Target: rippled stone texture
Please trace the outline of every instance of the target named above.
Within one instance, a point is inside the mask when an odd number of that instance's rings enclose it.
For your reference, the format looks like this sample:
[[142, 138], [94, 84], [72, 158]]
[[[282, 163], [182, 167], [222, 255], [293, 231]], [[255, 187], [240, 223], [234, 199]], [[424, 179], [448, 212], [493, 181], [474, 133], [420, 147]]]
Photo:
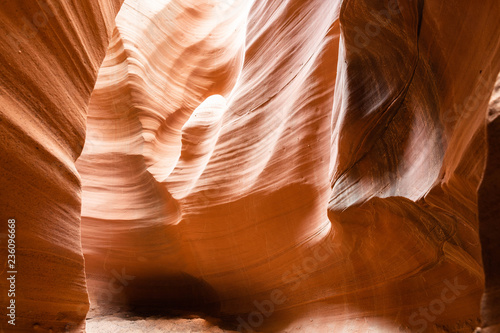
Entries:
[[6, 238], [2, 237], [1, 258], [2, 265], [0, 282], [2, 315], [0, 326], [6, 332], [32, 332], [35, 328], [42, 332], [70, 330], [77, 331], [82, 329], [89, 306], [80, 236], [81, 183], [75, 164], [84, 144], [86, 111], [100, 65], [105, 55], [115, 18], [121, 2], [109, 0], [63, 2], [51, 0], [35, 1], [4, 1], [0, 3], [0, 199], [0, 234], [6, 236], [7, 219], [16, 219], [16, 326], [8, 325], [5, 313], [7, 305], [7, 255]]
[[[8, 203], [6, 213], [23, 220], [13, 207], [29, 194], [45, 202], [22, 212], [42, 220], [27, 222], [23, 228], [51, 228], [32, 232], [34, 255], [26, 250], [27, 258], [42, 267], [35, 253], [44, 249], [42, 239], [59, 253], [59, 265], [68, 271], [47, 270], [46, 276], [64, 278], [53, 307], [67, 307], [68, 302], [87, 311], [85, 281], [90, 299], [90, 316], [109, 316], [122, 312], [159, 315], [176, 311], [200, 312], [224, 319], [225, 326], [242, 331], [367, 332], [469, 332], [479, 325], [480, 300], [486, 280], [486, 291], [482, 303], [483, 324], [493, 333], [498, 322], [497, 231], [496, 223], [498, 172], [496, 110], [487, 115], [491, 91], [500, 68], [500, 3], [496, 0], [478, 2], [330, 0], [156, 0], [126, 0], [113, 22], [118, 4], [66, 9], [81, 16], [60, 15], [57, 22], [81, 22], [69, 31], [86, 47], [62, 48], [58, 54], [36, 50], [44, 57], [64, 57], [52, 60], [51, 67], [21, 67], [28, 77], [40, 71], [54, 76], [60, 86], [44, 79], [32, 81], [36, 96], [49, 96], [38, 103], [51, 111], [44, 117], [24, 92], [12, 93], [2, 106], [2, 130], [14, 143], [13, 128], [3, 120], [26, 122], [26, 139], [19, 140], [25, 148], [5, 148], [17, 162], [1, 161], [12, 173], [22, 171], [29, 157], [32, 176], [4, 177], [11, 189], [23, 189], [16, 198], [1, 197]], [[46, 166], [34, 156], [30, 135], [69, 170]], [[81, 234], [86, 276], [84, 281], [78, 222], [80, 188], [74, 162], [78, 156], [86, 127], [85, 145], [76, 165], [82, 181]], [[103, 11], [100, 34], [89, 32], [94, 11]], [[25, 184], [42, 187], [44, 180], [63, 179], [46, 190], [30, 191]], [[20, 74], [15, 82], [1, 81], [4, 90], [24, 89]], [[8, 111], [14, 101], [26, 103], [24, 117]], [[49, 36], [67, 45], [52, 24]], [[106, 56], [100, 65], [107, 39], [111, 38]], [[57, 288], [48, 289], [47, 294], [53, 298]], [[53, 70], [66, 67], [65, 76]], [[80, 292], [73, 299], [67, 290]], [[58, 325], [69, 320], [56, 317]], [[96, 70], [101, 67], [93, 90]], [[25, 59], [35, 59], [35, 50]]]

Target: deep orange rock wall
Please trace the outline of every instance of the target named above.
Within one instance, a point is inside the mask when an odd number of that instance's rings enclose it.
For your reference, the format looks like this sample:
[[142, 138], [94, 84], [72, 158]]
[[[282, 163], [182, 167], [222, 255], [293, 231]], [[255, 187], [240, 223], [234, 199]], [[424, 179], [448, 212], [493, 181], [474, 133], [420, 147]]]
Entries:
[[496, 223], [498, 176], [496, 94], [488, 105], [500, 67], [500, 4], [495, 0], [479, 2], [326, 0], [225, 0], [126, 0], [116, 18], [119, 2], [80, 3], [76, 5], [46, 4], [58, 13], [32, 37], [14, 31], [26, 24], [22, 15], [35, 18], [40, 5], [0, 5], [4, 43], [0, 47], [2, 149], [2, 219], [16, 218], [19, 238], [19, 270], [30, 274], [19, 275], [20, 300], [27, 306], [18, 313], [23, 324], [79, 330], [90, 300], [90, 316], [130, 311], [161, 315], [174, 310], [199, 311], [224, 319], [228, 327], [245, 331], [357, 332], [470, 332], [482, 322], [493, 333], [499, 318]]
[[[199, 308], [232, 318], [240, 328], [269, 331], [307, 327], [314, 330], [343, 331], [350, 327], [361, 331], [371, 326], [384, 330], [427, 330], [442, 326], [467, 331], [477, 325], [483, 281], [478, 233], [477, 191], [486, 159], [485, 111], [498, 69], [498, 34], [482, 31], [498, 31], [499, 25], [491, 13], [500, 11], [496, 3], [472, 5], [465, 2], [449, 7], [433, 2], [391, 1], [375, 4], [362, 1], [275, 2], [255, 1], [251, 6], [237, 2], [226, 8], [205, 4], [173, 1], [154, 9], [135, 2], [119, 14], [113, 42], [94, 91], [89, 114], [89, 147], [77, 164], [83, 178], [83, 237], [91, 295], [97, 312], [143, 306]], [[110, 281], [119, 286], [120, 292], [110, 292]], [[460, 12], [461, 21], [447, 19]], [[151, 21], [138, 19], [149, 14]], [[267, 304], [268, 314], [259, 304]]]
[[[0, 253], [2, 266], [0, 283], [2, 316], [0, 326], [6, 332], [32, 332], [35, 328], [42, 332], [70, 330], [81, 332], [89, 305], [80, 236], [81, 181], [74, 164], [84, 145], [86, 112], [98, 71], [105, 54], [120, 1], [76, 1], [64, 2], [49, 0], [34, 1], [3, 1], [0, 6], [0, 210], [2, 245]], [[7, 219], [16, 219], [16, 239], [15, 268], [17, 272], [15, 285], [16, 319], [15, 326], [8, 324], [4, 311], [10, 303], [7, 293], [11, 283], [7, 280], [7, 242]]]

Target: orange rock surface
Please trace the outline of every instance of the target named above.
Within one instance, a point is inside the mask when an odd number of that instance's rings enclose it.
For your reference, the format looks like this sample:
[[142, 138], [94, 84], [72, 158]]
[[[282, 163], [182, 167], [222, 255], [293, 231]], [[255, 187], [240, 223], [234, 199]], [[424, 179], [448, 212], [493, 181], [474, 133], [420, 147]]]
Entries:
[[[3, 319], [0, 326], [7, 331], [84, 331], [84, 318], [109, 318], [120, 313], [159, 317], [179, 312], [200, 314], [222, 328], [247, 332], [469, 332], [480, 326], [488, 333], [500, 331], [498, 199], [500, 182], [498, 85], [493, 89], [500, 67], [500, 3], [496, 0], [478, 2], [330, 0], [137, 0], [67, 3], [41, 0], [28, 4], [0, 4], [0, 61], [1, 233], [6, 232], [6, 220], [16, 218], [18, 312], [16, 330]], [[108, 327], [104, 319], [90, 319], [92, 330]], [[8, 285], [2, 274], [0, 287], [3, 298]], [[8, 256], [2, 237], [2, 260]]]
[[[5, 332], [43, 330], [47, 331], [78, 330], [83, 327], [89, 304], [84, 269], [84, 261], [80, 238], [81, 179], [75, 167], [75, 162], [83, 148], [86, 128], [85, 121], [89, 101], [114, 25], [114, 18], [120, 7], [120, 1], [112, 0], [63, 2], [52, 0], [34, 1], [1, 1], [0, 6], [0, 192], [1, 273], [0, 286], [1, 313], [0, 326]], [[17, 271], [15, 288], [16, 316], [15, 326], [7, 323], [6, 309], [10, 301], [7, 262], [7, 219], [16, 219], [16, 240], [15, 267]]]

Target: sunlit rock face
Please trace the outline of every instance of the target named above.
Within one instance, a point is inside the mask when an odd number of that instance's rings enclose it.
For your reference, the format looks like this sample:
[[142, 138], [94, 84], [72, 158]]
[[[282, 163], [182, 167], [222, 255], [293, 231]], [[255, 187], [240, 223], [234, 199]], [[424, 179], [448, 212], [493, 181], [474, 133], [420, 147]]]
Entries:
[[[246, 332], [470, 332], [482, 324], [484, 332], [497, 332], [500, 318], [498, 244], [499, 159], [498, 90], [490, 97], [500, 68], [500, 3], [496, 0], [478, 2], [331, 0], [126, 0], [122, 3], [103, 0], [66, 6], [47, 0], [48, 7], [59, 10], [33, 38], [20, 33], [0, 34], [1, 78], [0, 126], [2, 130], [2, 219], [18, 219], [19, 299], [19, 330], [83, 331], [84, 316], [108, 318], [124, 313], [144, 316], [195, 313], [217, 318], [219, 327]], [[1, 31], [16, 31], [40, 10], [41, 0], [32, 5], [0, 3]]]
[[[488, 99], [498, 70], [498, 34], [498, 3], [444, 5], [436, 1], [394, 1], [373, 3], [368, 1], [257, 1], [251, 2], [166, 1], [153, 6], [141, 1], [126, 1], [116, 20], [117, 26], [89, 106], [86, 148], [77, 164], [83, 185], [82, 236], [92, 308], [97, 314], [137, 308], [201, 310], [230, 320], [243, 331], [307, 330], [311, 331], [471, 331], [478, 324], [483, 279], [478, 232], [477, 190], [484, 170], [487, 147], [485, 122]], [[461, 20], [449, 20], [459, 12]]]

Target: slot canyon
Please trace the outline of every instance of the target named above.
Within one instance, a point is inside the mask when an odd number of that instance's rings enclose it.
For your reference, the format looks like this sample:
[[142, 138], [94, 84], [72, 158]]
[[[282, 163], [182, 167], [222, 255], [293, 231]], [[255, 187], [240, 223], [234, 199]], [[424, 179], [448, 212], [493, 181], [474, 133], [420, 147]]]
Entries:
[[288, 332], [323, 333], [363, 332], [500, 333], [500, 1], [378, 0], [4, 0], [0, 2], [0, 311], [0, 332], [127, 332]]

